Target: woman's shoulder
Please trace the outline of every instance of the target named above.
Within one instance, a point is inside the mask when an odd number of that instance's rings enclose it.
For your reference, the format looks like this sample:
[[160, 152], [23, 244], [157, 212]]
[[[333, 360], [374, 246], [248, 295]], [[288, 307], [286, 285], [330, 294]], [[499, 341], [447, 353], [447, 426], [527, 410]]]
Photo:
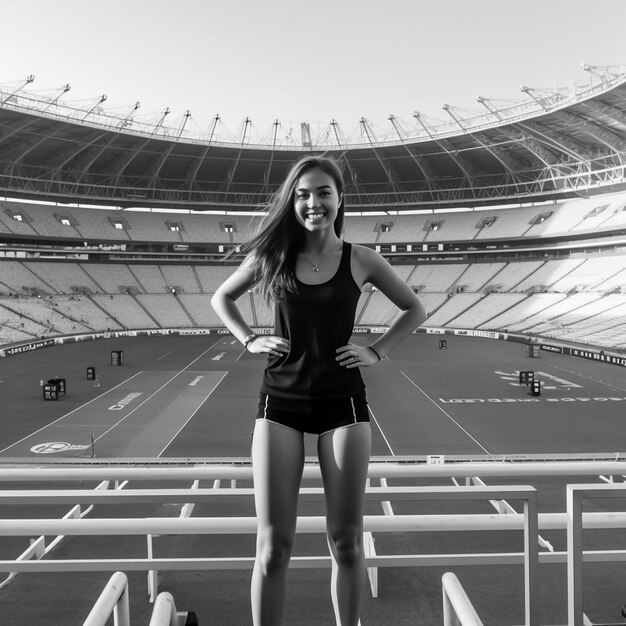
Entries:
[[366, 246], [358, 244], [351, 244], [351, 267], [353, 276], [358, 286], [362, 288], [363, 285], [370, 280], [375, 271], [376, 267], [382, 258], [375, 250]]
[[380, 256], [376, 251], [369, 247], [361, 244], [351, 244], [352, 256], [356, 261], [367, 263]]

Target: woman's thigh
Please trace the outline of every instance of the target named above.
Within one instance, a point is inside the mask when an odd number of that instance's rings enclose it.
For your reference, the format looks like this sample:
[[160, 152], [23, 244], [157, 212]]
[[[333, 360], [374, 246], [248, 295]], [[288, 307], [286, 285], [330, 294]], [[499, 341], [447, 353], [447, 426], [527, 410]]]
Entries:
[[338, 532], [342, 529], [361, 529], [362, 523], [364, 493], [371, 450], [371, 429], [369, 423], [359, 423], [326, 432], [318, 438], [318, 453], [326, 497], [328, 528], [331, 533]]
[[279, 532], [293, 532], [296, 523], [298, 490], [300, 486], [304, 461], [304, 445], [302, 433], [282, 425], [266, 420], [256, 420], [252, 443], [252, 456], [255, 502], [259, 528], [272, 527]]

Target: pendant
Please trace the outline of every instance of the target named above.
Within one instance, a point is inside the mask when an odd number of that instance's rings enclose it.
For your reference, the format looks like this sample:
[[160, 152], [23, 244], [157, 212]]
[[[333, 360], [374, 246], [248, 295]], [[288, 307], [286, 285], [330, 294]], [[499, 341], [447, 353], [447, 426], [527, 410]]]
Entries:
[[319, 272], [319, 265], [317, 264], [312, 264], [312, 271], [315, 272]]

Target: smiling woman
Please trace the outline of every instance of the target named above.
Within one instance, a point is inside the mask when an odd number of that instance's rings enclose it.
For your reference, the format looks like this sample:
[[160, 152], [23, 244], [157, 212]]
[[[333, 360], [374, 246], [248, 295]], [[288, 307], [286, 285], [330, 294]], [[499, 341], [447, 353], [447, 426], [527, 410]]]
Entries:
[[[329, 158], [305, 157], [295, 164], [273, 200], [259, 234], [242, 248], [248, 255], [240, 268], [220, 286], [211, 301], [218, 315], [249, 352], [269, 355], [261, 386], [252, 446], [252, 459], [258, 527], [256, 560], [252, 580], [252, 608], [254, 625], [276, 625], [281, 622], [286, 592], [287, 573], [295, 532], [298, 493], [304, 464], [304, 432], [318, 435], [318, 453], [326, 500], [328, 539], [333, 561], [331, 591], [337, 625], [357, 625], [365, 579], [365, 564], [362, 539], [364, 489], [371, 446], [370, 417], [360, 368], [373, 366], [425, 319], [425, 310], [409, 286], [399, 278], [384, 258], [369, 248], [343, 242], [344, 184], [339, 166]], [[370, 347], [350, 343], [358, 300], [364, 283], [371, 282], [402, 311], [388, 331]], [[259, 336], [251, 331], [234, 302], [257, 284], [276, 308], [273, 334]]]

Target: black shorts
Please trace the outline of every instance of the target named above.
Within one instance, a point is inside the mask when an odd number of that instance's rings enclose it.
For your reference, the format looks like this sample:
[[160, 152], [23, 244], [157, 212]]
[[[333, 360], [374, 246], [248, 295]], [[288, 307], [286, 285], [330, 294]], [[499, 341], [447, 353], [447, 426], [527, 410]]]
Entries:
[[312, 401], [283, 399], [261, 393], [256, 419], [265, 419], [286, 426], [302, 433], [321, 434], [338, 428], [361, 422], [369, 423], [370, 419], [365, 391], [361, 391], [356, 395], [344, 398], [317, 400]]

